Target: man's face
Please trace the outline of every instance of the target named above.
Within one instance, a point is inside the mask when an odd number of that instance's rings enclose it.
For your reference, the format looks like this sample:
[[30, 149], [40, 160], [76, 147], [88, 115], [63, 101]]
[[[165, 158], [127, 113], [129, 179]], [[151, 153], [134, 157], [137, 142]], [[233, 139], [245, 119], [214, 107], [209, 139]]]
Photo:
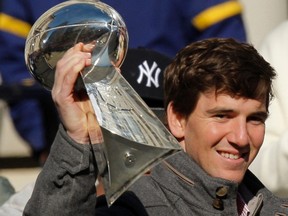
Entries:
[[236, 182], [241, 182], [245, 173], [249, 166], [256, 156], [262, 144], [265, 131], [265, 121], [267, 117], [267, 111], [265, 107], [265, 103], [257, 100], [241, 98], [233, 98], [226, 94], [219, 94], [217, 97], [214, 92], [201, 94], [195, 109], [188, 118], [183, 118], [180, 120], [183, 130], [183, 140], [181, 143], [185, 151], [209, 174], [214, 177], [218, 177], [230, 180]]

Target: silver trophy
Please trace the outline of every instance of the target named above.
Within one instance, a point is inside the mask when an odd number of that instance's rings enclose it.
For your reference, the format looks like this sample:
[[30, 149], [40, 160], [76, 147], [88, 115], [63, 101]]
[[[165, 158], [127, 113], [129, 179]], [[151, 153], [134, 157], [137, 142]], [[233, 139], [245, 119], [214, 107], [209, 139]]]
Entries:
[[56, 63], [64, 54], [70, 48], [80, 41], [86, 44], [92, 43], [96, 45], [92, 53], [92, 65], [84, 69], [75, 86], [75, 90], [86, 90], [92, 105], [103, 134], [104, 144], [99, 144], [101, 154], [96, 156], [96, 162], [98, 166], [103, 184], [108, 205], [112, 205], [117, 198], [142, 175], [163, 159], [181, 150], [180, 146], [177, 141], [170, 133], [163, 124], [119, 72], [117, 68], [121, 66], [127, 52], [128, 36], [125, 24], [121, 17], [113, 8], [99, 1], [88, 0], [84, 1], [76, 0], [70, 0], [57, 5], [45, 12], [34, 24], [27, 38], [25, 49], [25, 61], [33, 77], [49, 90], [53, 87]]

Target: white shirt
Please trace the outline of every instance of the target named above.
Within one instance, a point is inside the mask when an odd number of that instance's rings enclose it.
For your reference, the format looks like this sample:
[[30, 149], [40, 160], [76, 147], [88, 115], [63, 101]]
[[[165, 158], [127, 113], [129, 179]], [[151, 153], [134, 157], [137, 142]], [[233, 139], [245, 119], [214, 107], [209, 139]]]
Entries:
[[287, 20], [275, 29], [265, 38], [259, 51], [262, 55], [271, 65], [276, 70], [277, 76], [276, 80], [274, 82], [273, 87], [275, 98], [273, 99], [269, 109], [270, 115], [266, 123], [266, 133], [264, 142], [258, 155], [250, 167], [250, 169], [265, 185], [269, 189], [277, 195], [288, 197], [288, 93], [288, 20]]
[[31, 183], [26, 186], [20, 191], [11, 196], [0, 208], [0, 216], [22, 216], [24, 209], [26, 204], [30, 198], [34, 187], [34, 183]]

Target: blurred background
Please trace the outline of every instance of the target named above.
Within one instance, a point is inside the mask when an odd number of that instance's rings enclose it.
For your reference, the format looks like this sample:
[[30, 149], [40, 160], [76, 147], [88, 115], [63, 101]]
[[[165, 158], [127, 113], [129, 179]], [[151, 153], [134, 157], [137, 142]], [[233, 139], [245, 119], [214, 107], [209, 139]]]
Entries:
[[[17, 133], [11, 121], [8, 108], [4, 101], [0, 101], [0, 175], [7, 177], [18, 192], [19, 190], [28, 183], [33, 182], [40, 171], [41, 167], [31, 159], [30, 151], [27, 144]], [[244, 8], [243, 14], [248, 38], [248, 41], [255, 45], [257, 49], [260, 45], [263, 38], [274, 28], [282, 22], [287, 19], [288, 13], [288, 9], [287, 0], [244, 0], [240, 0]]]

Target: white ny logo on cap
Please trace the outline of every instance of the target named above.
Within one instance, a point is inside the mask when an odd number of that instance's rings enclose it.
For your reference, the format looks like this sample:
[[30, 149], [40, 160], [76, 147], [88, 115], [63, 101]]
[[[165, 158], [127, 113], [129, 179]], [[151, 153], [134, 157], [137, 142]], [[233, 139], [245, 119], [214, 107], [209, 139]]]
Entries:
[[[161, 71], [161, 70], [158, 66], [156, 62], [154, 61], [151, 68], [149, 66], [146, 60], [142, 63], [142, 64], [138, 66], [139, 70], [139, 78], [138, 76], [137, 82], [140, 84], [142, 81], [144, 76], [148, 77], [147, 78], [146, 87], [151, 87], [152, 84], [152, 82], [157, 89], [159, 86], [159, 75]], [[153, 72], [155, 72], [154, 75], [153, 77]]]

